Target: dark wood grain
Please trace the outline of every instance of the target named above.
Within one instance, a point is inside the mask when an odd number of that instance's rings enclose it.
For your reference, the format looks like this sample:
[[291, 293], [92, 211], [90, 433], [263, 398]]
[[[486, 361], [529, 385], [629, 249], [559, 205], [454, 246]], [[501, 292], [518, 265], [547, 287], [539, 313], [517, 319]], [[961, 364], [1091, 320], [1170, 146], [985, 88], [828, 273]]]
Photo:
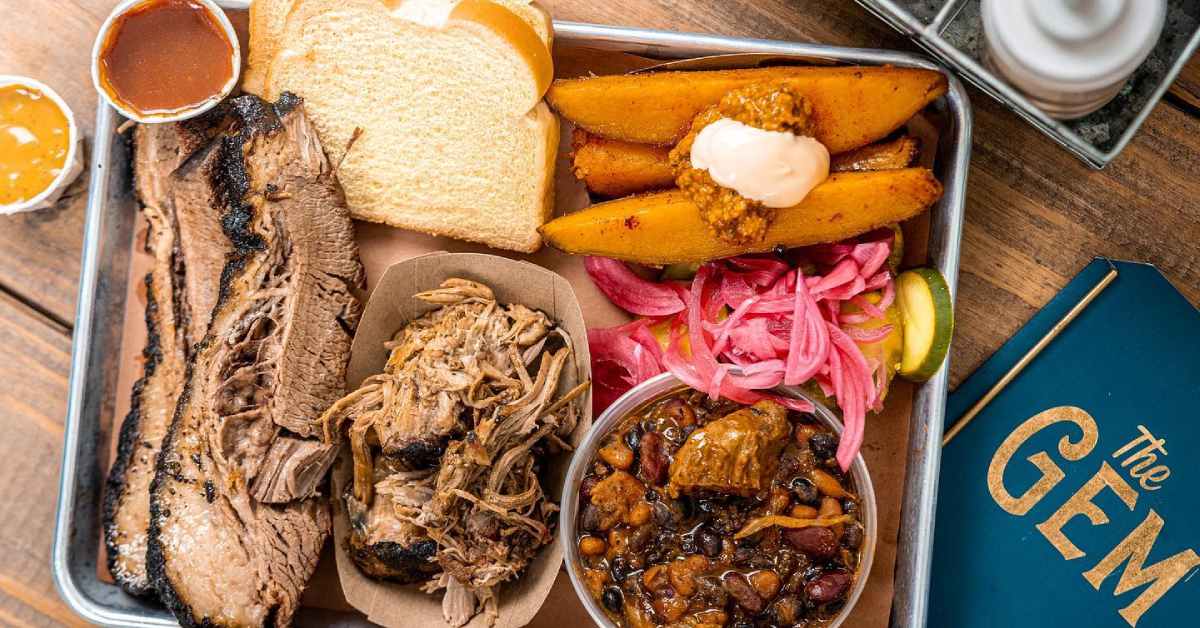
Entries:
[[[1200, 208], [1200, 84], [1200, 62], [1194, 58], [1126, 151], [1106, 171], [1094, 172], [985, 96], [972, 91], [976, 123], [958, 302], [958, 327], [951, 364], [952, 381], [957, 384], [1005, 340], [1096, 254], [1157, 263], [1194, 304], [1200, 302]], [[53, 210], [0, 218], [0, 375], [0, 425], [6, 436], [0, 444], [0, 552], [0, 626], [80, 625], [55, 594], [48, 566], [65, 400], [70, 324], [73, 319], [86, 190], [84, 176]], [[848, 0], [630, 0], [622, 3], [585, 0], [540, 0], [559, 19], [742, 36], [912, 50], [913, 46]], [[58, 90], [76, 112], [78, 123], [90, 140], [96, 99], [89, 82], [88, 63], [93, 34], [115, 0], [0, 1], [0, 72], [37, 76]]]
[[1194, 114], [1200, 114], [1200, 58], [1193, 57], [1186, 65], [1175, 82], [1170, 89], [1168, 96], [1174, 102], [1189, 109]]

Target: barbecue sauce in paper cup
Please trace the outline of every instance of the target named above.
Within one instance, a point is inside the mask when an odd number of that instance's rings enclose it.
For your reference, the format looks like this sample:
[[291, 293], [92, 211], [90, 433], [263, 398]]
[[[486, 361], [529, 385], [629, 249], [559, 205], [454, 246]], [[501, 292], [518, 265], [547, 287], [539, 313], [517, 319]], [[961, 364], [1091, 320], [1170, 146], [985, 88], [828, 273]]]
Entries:
[[141, 122], [171, 122], [193, 117], [213, 107], [233, 90], [238, 81], [241, 64], [240, 46], [235, 32], [225, 13], [211, 0], [127, 0], [117, 6], [102, 26], [95, 41], [92, 58], [92, 77], [95, 88], [106, 101], [128, 118]]

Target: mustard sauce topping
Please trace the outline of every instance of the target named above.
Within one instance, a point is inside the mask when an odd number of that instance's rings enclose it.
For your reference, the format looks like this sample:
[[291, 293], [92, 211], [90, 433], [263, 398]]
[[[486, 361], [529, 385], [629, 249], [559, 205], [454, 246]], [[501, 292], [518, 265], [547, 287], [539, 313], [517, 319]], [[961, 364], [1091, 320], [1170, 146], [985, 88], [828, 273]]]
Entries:
[[69, 123], [65, 114], [53, 100], [38, 90], [28, 86], [14, 84], [0, 87], [0, 205], [16, 204], [33, 198], [48, 188], [63, 169], [68, 153], [70, 140]]

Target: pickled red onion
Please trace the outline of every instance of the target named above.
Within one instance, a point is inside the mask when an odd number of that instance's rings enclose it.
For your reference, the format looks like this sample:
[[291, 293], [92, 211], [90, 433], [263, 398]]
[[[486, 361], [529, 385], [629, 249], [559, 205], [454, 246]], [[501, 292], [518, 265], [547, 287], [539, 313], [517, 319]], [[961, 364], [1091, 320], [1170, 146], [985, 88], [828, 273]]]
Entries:
[[652, 282], [638, 276], [624, 263], [613, 259], [598, 257], [586, 257], [585, 268], [595, 284], [613, 303], [631, 313], [646, 316], [665, 316], [677, 313], [685, 308], [678, 292], [668, 284]]
[[[812, 381], [841, 408], [845, 426], [836, 457], [845, 470], [861, 448], [868, 410], [877, 410], [889, 375], [882, 364], [868, 361], [857, 343], [867, 344], [883, 340], [894, 328], [889, 323], [868, 329], [844, 327], [882, 318], [895, 299], [894, 275], [885, 265], [891, 254], [893, 236], [889, 233], [867, 241], [818, 246], [800, 250], [801, 268], [817, 268], [811, 276], [774, 256], [745, 256], [701, 265], [689, 288], [678, 282], [653, 283], [640, 278], [621, 262], [588, 258], [588, 271], [613, 302], [633, 313], [657, 317], [612, 329], [590, 331], [597, 393], [597, 412], [631, 386], [666, 370], [696, 390], [744, 403], [770, 398], [794, 410], [811, 411], [811, 404], [773, 394], [769, 390], [781, 384], [797, 385]], [[648, 326], [661, 319], [669, 322], [669, 341], [663, 351]], [[843, 313], [845, 303], [854, 303], [858, 312]], [[690, 351], [685, 355], [682, 340], [686, 336]], [[866, 295], [879, 293], [875, 304]]]

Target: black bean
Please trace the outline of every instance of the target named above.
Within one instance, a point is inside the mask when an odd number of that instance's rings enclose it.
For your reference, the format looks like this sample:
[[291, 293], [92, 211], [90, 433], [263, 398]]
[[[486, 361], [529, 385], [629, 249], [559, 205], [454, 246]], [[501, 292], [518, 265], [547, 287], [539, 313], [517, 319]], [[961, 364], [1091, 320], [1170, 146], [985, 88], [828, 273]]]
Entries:
[[813, 526], [804, 528], [784, 530], [783, 535], [786, 542], [798, 550], [814, 558], [825, 559], [831, 558], [838, 551], [838, 538], [830, 528]]
[[627, 446], [632, 450], [636, 452], [640, 445], [640, 440], [642, 436], [642, 429], [641, 425], [636, 425], [624, 434], [624, 440]]
[[582, 510], [580, 521], [580, 526], [584, 531], [591, 532], [599, 531], [601, 519], [599, 511], [597, 507], [589, 503]]
[[722, 538], [710, 529], [706, 527], [702, 527], [696, 534], [698, 543], [705, 556], [709, 558], [714, 558], [721, 553], [722, 545]]
[[617, 556], [610, 561], [609, 571], [613, 581], [619, 584], [623, 582], [632, 570], [625, 559], [621, 556]]
[[856, 549], [860, 547], [864, 538], [864, 532], [862, 526], [858, 524], [854, 524], [845, 528], [841, 541], [843, 545], [852, 549]]
[[814, 563], [806, 567], [802, 573], [802, 576], [806, 583], [823, 574], [826, 570], [821, 566]]
[[857, 516], [860, 511], [859, 503], [854, 499], [847, 497], [842, 500], [842, 509], [845, 514]]
[[827, 459], [835, 456], [838, 446], [838, 437], [833, 434], [826, 432], [819, 432], [809, 437], [809, 445], [816, 456], [820, 459]]
[[790, 487], [798, 502], [807, 505], [815, 505], [819, 502], [820, 496], [820, 492], [811, 480], [803, 477], [796, 477], [791, 483]]
[[758, 613], [762, 611], [765, 605], [763, 598], [755, 591], [745, 576], [740, 573], [731, 571], [726, 573], [722, 578], [722, 584], [727, 593], [743, 608], [753, 613]]
[[614, 613], [618, 613], [622, 612], [623, 602], [623, 595], [620, 589], [614, 586], [609, 586], [603, 592], [602, 597], [602, 601], [605, 607], [610, 611]]
[[811, 601], [821, 604], [826, 604], [844, 597], [850, 585], [851, 577], [849, 573], [844, 571], [832, 571], [824, 574], [810, 582], [805, 586], [805, 591]]
[[735, 549], [732, 561], [736, 565], [744, 567], [748, 566], [756, 553], [754, 549], [749, 547], [739, 547]]
[[685, 437], [681, 429], [675, 426], [670, 426], [662, 431], [662, 435], [672, 446], [673, 450], [681, 447], [684, 441]]
[[659, 495], [657, 491], [653, 490], [647, 490], [643, 497], [646, 502], [651, 503], [658, 501]]

